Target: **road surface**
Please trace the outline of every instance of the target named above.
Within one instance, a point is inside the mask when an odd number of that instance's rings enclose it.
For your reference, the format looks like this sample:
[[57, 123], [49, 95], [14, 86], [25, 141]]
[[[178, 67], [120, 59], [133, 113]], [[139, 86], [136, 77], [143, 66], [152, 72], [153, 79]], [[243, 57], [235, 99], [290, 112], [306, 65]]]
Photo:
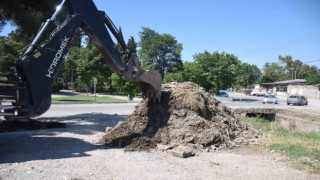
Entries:
[[126, 115], [131, 114], [134, 110], [135, 106], [139, 103], [135, 102], [131, 102], [133, 103], [117, 103], [97, 104], [52, 104], [51, 108], [44, 114], [39, 117], [57, 117], [74, 115], [89, 114], [89, 113], [94, 114], [94, 113], [99, 114], [103, 114], [116, 115], [114, 114], [121, 115]]
[[115, 103], [111, 104], [53, 104], [50, 110], [39, 118], [67, 123], [67, 128], [50, 129], [31, 131], [23, 131], [0, 134], [0, 179], [92, 179], [249, 179], [319, 179], [320, 175], [312, 175], [296, 170], [285, 165], [285, 159], [269, 153], [257, 152], [250, 149], [242, 148], [232, 150], [220, 151], [213, 153], [201, 153], [194, 157], [186, 159], [181, 159], [164, 152], [157, 150], [153, 150], [150, 152], [124, 152], [123, 149], [109, 148], [99, 144], [99, 141], [104, 134], [106, 127], [113, 127], [120, 121], [133, 111], [136, 103]]
[[[278, 98], [279, 102], [278, 104], [262, 104], [262, 102], [263, 96], [251, 96], [239, 93], [229, 92], [229, 94], [230, 98], [226, 98], [216, 97], [217, 99], [226, 105], [234, 109], [237, 108], [278, 108], [283, 109], [287, 108], [296, 109], [319, 110], [320, 110], [320, 100], [312, 99], [308, 99], [308, 105], [304, 106], [300, 106], [288, 105], [286, 103], [286, 98], [284, 97], [279, 96]], [[231, 101], [231, 99], [233, 99], [236, 101]]]

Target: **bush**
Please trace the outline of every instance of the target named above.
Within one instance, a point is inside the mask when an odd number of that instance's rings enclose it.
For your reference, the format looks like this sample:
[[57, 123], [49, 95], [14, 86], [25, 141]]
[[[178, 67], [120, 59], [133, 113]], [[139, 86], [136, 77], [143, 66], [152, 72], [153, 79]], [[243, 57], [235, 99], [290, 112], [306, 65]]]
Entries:
[[54, 93], [58, 92], [63, 89], [63, 83], [56, 80], [53, 82], [52, 92], [56, 92]]

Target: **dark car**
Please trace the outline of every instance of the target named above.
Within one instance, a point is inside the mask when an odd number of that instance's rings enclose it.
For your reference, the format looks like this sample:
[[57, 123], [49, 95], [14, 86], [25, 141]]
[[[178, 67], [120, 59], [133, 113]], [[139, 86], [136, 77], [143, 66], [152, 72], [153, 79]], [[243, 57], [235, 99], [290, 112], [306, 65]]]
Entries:
[[287, 99], [287, 105], [293, 104], [294, 105], [307, 105], [308, 103], [308, 101], [306, 97], [298, 95], [290, 95]]
[[220, 90], [217, 94], [219, 97], [229, 97], [228, 93], [225, 91]]

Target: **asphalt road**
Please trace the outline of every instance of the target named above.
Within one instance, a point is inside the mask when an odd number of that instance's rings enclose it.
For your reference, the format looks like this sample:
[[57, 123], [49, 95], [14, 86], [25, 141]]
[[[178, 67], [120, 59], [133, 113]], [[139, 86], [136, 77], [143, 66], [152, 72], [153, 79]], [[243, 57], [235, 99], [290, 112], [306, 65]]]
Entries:
[[[51, 108], [44, 114], [40, 117], [54, 117], [75, 115], [88, 114], [101, 114], [116, 115], [114, 114], [121, 115], [129, 115], [134, 111], [135, 107], [138, 103], [136, 100], [135, 102], [125, 103], [118, 103], [96, 104], [52, 104]], [[238, 93], [229, 92], [230, 97], [234, 99], [234, 101], [231, 101], [230, 98], [225, 98], [215, 97], [220, 101], [226, 105], [232, 108], [280, 108], [282, 109], [289, 108], [305, 110], [320, 110], [320, 100], [308, 99], [309, 103], [305, 106], [296, 106], [290, 105], [289, 107], [286, 103], [286, 97], [278, 97], [279, 104], [262, 104], [263, 97], [251, 96], [246, 95]]]
[[101, 114], [116, 115], [114, 114], [121, 115], [127, 115], [132, 113], [137, 104], [136, 102], [134, 103], [118, 103], [98, 104], [52, 104], [51, 108], [44, 114], [39, 117], [50, 117], [69, 116], [73, 115], [90, 114]]
[[[251, 96], [238, 93], [229, 92], [229, 94], [230, 98], [225, 98], [215, 97], [219, 100], [226, 105], [232, 108], [279, 108], [283, 109], [287, 108], [298, 109], [319, 110], [320, 110], [320, 100], [312, 99], [308, 99], [308, 105], [304, 106], [299, 106], [287, 105], [286, 101], [286, 97], [280, 97], [279, 95], [278, 99], [279, 103], [277, 104], [262, 104], [262, 102], [263, 96]], [[236, 101], [231, 101], [231, 98], [235, 100]]]

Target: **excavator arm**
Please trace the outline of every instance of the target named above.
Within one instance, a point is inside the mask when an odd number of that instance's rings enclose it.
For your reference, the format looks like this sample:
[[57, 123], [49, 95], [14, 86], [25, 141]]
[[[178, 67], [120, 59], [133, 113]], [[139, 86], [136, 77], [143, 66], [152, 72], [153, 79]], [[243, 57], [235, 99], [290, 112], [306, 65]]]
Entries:
[[[78, 29], [81, 28], [89, 37], [100, 52], [109, 68], [114, 71], [124, 76], [127, 81], [136, 85], [140, 88], [144, 97], [154, 100], [160, 100], [161, 88], [161, 76], [157, 71], [153, 70], [146, 71], [141, 68], [137, 55], [128, 52], [127, 48], [122, 36], [104, 11], [98, 11], [92, 0], [63, 0], [52, 17], [43, 24], [35, 38], [31, 44], [16, 63], [16, 67], [18, 75], [19, 81], [12, 85], [16, 86], [15, 102], [12, 107], [16, 112], [14, 117], [33, 117], [41, 115], [48, 110], [51, 104], [52, 85], [58, 70], [64, 59], [70, 47]], [[69, 12], [68, 18], [60, 25], [56, 26], [56, 20], [58, 15], [64, 6]], [[116, 39], [122, 48], [127, 54], [124, 59], [120, 54], [110, 34]], [[48, 34], [48, 30], [55, 25], [55, 29], [48, 38], [43, 37]], [[9, 110], [3, 112], [8, 118], [8, 112], [13, 112]], [[40, 44], [43, 39], [47, 40]]]

